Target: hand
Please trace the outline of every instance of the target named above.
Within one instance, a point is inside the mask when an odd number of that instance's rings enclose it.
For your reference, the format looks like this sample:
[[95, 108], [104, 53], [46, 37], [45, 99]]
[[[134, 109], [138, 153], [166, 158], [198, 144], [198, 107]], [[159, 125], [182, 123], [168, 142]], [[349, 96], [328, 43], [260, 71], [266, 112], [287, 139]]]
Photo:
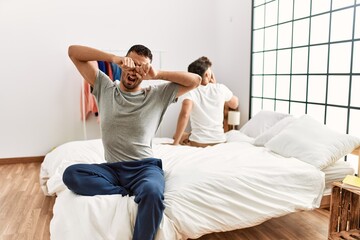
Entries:
[[176, 143], [159, 143], [162, 145], [166, 145], [175, 146], [179, 146], [182, 144]]
[[212, 83], [216, 83], [216, 79], [214, 74], [212, 71], [211, 77], [209, 82]]
[[155, 70], [150, 63], [148, 63], [141, 66], [136, 67], [136, 74], [138, 78], [142, 78], [144, 80], [155, 79], [158, 73], [159, 72]]
[[153, 79], [157, 76], [157, 71], [154, 69], [150, 63], [145, 64], [141, 65], [136, 65], [132, 58], [128, 57], [123, 57], [115, 56], [113, 62], [117, 64], [122, 70], [131, 73], [129, 74], [134, 74], [140, 79], [145, 80], [149, 79]]
[[119, 66], [122, 70], [127, 71], [132, 71], [135, 69], [135, 65], [134, 60], [128, 57], [123, 57], [115, 56], [113, 60], [113, 62]]

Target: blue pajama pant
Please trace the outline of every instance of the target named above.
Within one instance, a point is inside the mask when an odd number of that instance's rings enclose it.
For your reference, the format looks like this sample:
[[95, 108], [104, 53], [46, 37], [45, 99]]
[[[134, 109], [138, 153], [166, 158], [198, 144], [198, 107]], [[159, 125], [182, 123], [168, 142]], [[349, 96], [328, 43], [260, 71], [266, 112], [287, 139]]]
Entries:
[[63, 181], [70, 190], [78, 194], [87, 196], [117, 194], [135, 196], [135, 201], [138, 205], [138, 211], [134, 229], [133, 240], [153, 240], [162, 219], [164, 208], [163, 199], [164, 201], [164, 191], [165, 185], [161, 159], [151, 158], [141, 160], [111, 163], [93, 164], [77, 164], [69, 166], [64, 172], [63, 177]]

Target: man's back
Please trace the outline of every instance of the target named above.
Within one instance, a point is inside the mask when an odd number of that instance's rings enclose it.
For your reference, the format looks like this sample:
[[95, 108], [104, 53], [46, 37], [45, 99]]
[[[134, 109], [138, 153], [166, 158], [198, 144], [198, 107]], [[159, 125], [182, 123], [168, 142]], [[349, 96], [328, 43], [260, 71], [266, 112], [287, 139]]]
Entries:
[[223, 113], [224, 105], [226, 101], [230, 100], [233, 95], [232, 93], [225, 85], [216, 83], [210, 83], [205, 86], [199, 86], [198, 88], [191, 91], [183, 97], [184, 99], [188, 99], [192, 101], [193, 105], [192, 110], [190, 115], [191, 131], [190, 140], [200, 143], [214, 143], [225, 142], [226, 139], [223, 128]]

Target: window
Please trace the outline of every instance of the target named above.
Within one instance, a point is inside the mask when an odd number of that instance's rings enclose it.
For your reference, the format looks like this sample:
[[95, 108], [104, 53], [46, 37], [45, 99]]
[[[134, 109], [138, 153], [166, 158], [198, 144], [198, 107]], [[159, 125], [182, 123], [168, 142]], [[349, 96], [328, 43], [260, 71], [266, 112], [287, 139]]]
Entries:
[[360, 137], [360, 37], [360, 0], [253, 0], [252, 50], [250, 116], [254, 115], [261, 110], [270, 110], [298, 115], [309, 114], [333, 129]]

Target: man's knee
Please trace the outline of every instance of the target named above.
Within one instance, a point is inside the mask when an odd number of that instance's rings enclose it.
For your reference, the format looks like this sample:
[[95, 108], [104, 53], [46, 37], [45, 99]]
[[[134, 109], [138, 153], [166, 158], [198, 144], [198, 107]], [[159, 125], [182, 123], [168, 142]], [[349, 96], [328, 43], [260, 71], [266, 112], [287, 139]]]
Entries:
[[148, 182], [148, 183], [142, 185], [142, 191], [136, 196], [135, 197], [135, 202], [139, 203], [141, 200], [145, 200], [148, 202], [158, 203], [158, 204], [163, 202], [164, 198], [164, 196], [163, 189], [157, 184], [152, 183]]
[[75, 184], [76, 186], [76, 179], [77, 167], [76, 169], [75, 165], [70, 165], [72, 166], [67, 167], [64, 172], [62, 178], [64, 183], [67, 187], [71, 189]]

